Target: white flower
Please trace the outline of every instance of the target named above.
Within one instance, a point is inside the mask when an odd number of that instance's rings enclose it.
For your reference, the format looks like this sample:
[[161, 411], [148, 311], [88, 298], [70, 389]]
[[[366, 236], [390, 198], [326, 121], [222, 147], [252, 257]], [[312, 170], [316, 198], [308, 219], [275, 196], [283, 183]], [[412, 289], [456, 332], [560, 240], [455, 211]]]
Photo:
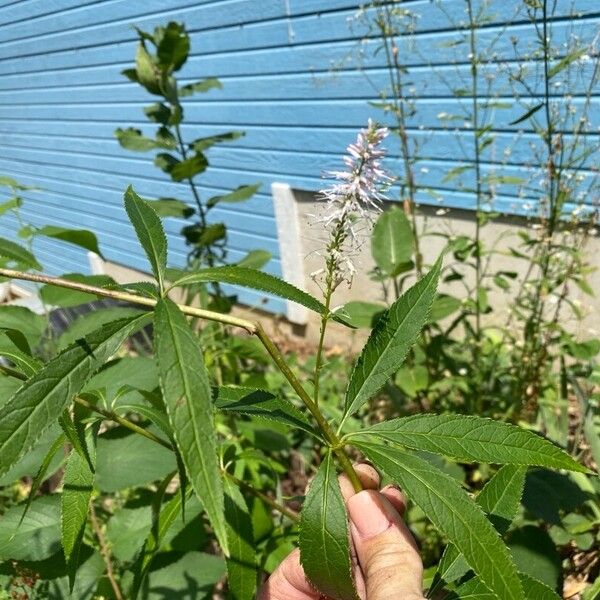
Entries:
[[314, 222], [323, 224], [330, 234], [326, 257], [329, 271], [335, 276], [336, 281], [344, 279], [351, 282], [356, 270], [351, 258], [361, 246], [365, 229], [370, 230], [377, 214], [381, 211], [381, 202], [386, 199], [382, 191], [383, 186], [389, 185], [392, 180], [382, 168], [381, 160], [386, 152], [379, 146], [389, 133], [388, 128], [379, 128], [369, 119], [367, 128], [360, 131], [355, 142], [348, 146], [347, 154], [344, 158], [345, 170], [325, 173], [326, 177], [332, 178], [335, 182], [328, 188], [320, 192], [320, 197], [326, 201], [326, 205], [319, 216], [314, 216]]

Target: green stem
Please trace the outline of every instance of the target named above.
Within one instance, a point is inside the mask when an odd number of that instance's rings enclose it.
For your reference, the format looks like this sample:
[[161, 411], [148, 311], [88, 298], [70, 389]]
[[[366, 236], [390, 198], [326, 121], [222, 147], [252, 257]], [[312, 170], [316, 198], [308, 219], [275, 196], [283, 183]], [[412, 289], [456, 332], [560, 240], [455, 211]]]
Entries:
[[[204, 230], [207, 226], [207, 208], [203, 205], [198, 191], [192, 177], [188, 177], [187, 180], [196, 204], [201, 227]], [[184, 160], [186, 160], [188, 155], [183, 140], [179, 123], [175, 126], [176, 136], [181, 154]], [[206, 251], [205, 256], [208, 266], [212, 267], [215, 263], [215, 258], [210, 247], [206, 247]]]
[[242, 490], [244, 490], [258, 498], [275, 510], [286, 516], [297, 524], [300, 520], [298, 513], [278, 502], [263, 492], [255, 488], [246, 482], [237, 478], [233, 475], [223, 470], [224, 475]]
[[[277, 347], [264, 330], [260, 323], [255, 323], [228, 315], [182, 305], [178, 305], [181, 311], [188, 315], [239, 327], [257, 336], [282, 373], [302, 400], [315, 419], [326, 440], [333, 450], [338, 458], [341, 466], [348, 476], [356, 491], [360, 491], [362, 486], [339, 439], [312, 399], [307, 393], [288, 365]], [[0, 268], [0, 276], [15, 279], [27, 280], [77, 290], [95, 295], [117, 299], [154, 308], [158, 302], [154, 299], [138, 296], [134, 294], [101, 288], [59, 278]]]
[[[82, 398], [76, 397], [74, 402], [136, 433], [172, 451], [175, 451], [171, 444], [139, 426], [131, 421], [120, 416], [112, 411], [103, 409], [89, 402]], [[225, 475], [241, 488], [245, 490], [259, 498], [271, 507], [285, 515], [295, 522], [299, 520], [298, 514], [294, 511], [280, 504], [270, 497], [249, 484], [238, 479], [234, 476], [224, 471]], [[6, 375], [21, 380], [26, 380], [26, 376], [20, 372], [0, 364], [0, 371]]]
[[[173, 449], [171, 444], [127, 419], [112, 411], [104, 409], [79, 397], [75, 397], [74, 402], [134, 432], [172, 451]], [[0, 364], [0, 370], [4, 375], [24, 381], [28, 378], [22, 373], [16, 370]]]
[[385, 5], [385, 12], [380, 9], [378, 24], [383, 38], [389, 77], [392, 88], [394, 111], [396, 119], [404, 169], [405, 183], [408, 195], [408, 202], [405, 202], [405, 211], [409, 217], [412, 229], [416, 271], [420, 278], [423, 273], [423, 260], [420, 249], [419, 231], [417, 226], [415, 205], [416, 185], [413, 166], [406, 129], [406, 117], [403, 92], [402, 75], [403, 68], [399, 61], [398, 48], [395, 41], [392, 25], [393, 16], [389, 6]]
[[479, 295], [482, 279], [481, 242], [481, 218], [483, 190], [481, 180], [481, 156], [479, 138], [480, 133], [479, 112], [478, 65], [478, 59], [476, 39], [477, 24], [473, 14], [472, 0], [466, 0], [469, 20], [471, 65], [471, 83], [473, 135], [475, 158], [476, 200], [475, 247], [475, 326], [474, 365], [476, 374], [476, 398], [477, 405], [474, 409], [479, 412], [483, 409], [479, 381], [482, 331], [481, 318], [481, 305]]
[[133, 422], [123, 417], [112, 411], [104, 409], [93, 404], [80, 397], [75, 397], [74, 402], [90, 410], [99, 414], [107, 419], [112, 421], [170, 450], [174, 450], [173, 445], [139, 426]]
[[326, 309], [323, 313], [320, 326], [320, 335], [317, 350], [314, 374], [314, 401], [318, 406], [320, 389], [320, 376], [323, 364], [323, 357], [325, 336], [330, 314], [330, 308], [333, 291], [333, 274], [331, 269], [328, 265], [328, 272], [326, 280], [326, 287], [325, 300], [324, 304]]
[[[31, 281], [76, 290], [94, 295], [110, 298], [153, 308], [157, 305], [157, 300], [126, 292], [102, 288], [60, 278], [0, 268], [0, 276], [15, 279]], [[256, 325], [250, 321], [224, 314], [179, 304], [179, 309], [185, 314], [190, 316], [231, 325], [242, 328], [251, 333], [255, 333]]]
[[333, 450], [337, 457], [342, 468], [350, 480], [355, 490], [362, 491], [362, 485], [347, 455], [339, 438], [321, 412], [317, 405], [308, 394], [287, 363], [279, 350], [268, 336], [260, 324], [257, 324], [255, 333], [279, 369], [286, 378], [294, 390], [304, 403], [313, 416], [326, 440]]

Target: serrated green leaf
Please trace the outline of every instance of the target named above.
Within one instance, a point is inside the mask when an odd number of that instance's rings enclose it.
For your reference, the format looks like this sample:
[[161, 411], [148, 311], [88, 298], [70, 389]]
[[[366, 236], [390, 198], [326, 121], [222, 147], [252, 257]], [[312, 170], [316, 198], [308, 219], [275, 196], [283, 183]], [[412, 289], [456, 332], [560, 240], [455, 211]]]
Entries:
[[391, 275], [399, 265], [410, 261], [413, 253], [413, 234], [411, 224], [403, 210], [398, 207], [393, 207], [380, 215], [373, 229], [371, 240], [371, 252], [377, 266], [386, 274]]
[[222, 89], [222, 85], [218, 79], [214, 78], [207, 78], [191, 84], [185, 85], [179, 88], [179, 96], [183, 97], [192, 95], [197, 92], [200, 93], [205, 93], [213, 89]]
[[165, 404], [175, 439], [194, 490], [204, 505], [208, 517], [223, 551], [228, 554], [226, 530], [223, 509], [224, 505], [223, 490], [217, 454], [212, 397], [207, 373], [198, 339], [188, 324], [183, 314], [170, 299], [160, 299], [155, 310], [155, 347], [161, 387]]
[[342, 496], [333, 459], [330, 452], [320, 465], [319, 469], [308, 490], [301, 513], [299, 539], [301, 562], [307, 576], [321, 593], [336, 600], [354, 600], [358, 598], [352, 576], [352, 568], [350, 554], [348, 521], [344, 500]]
[[476, 574], [497, 596], [506, 600], [525, 600], [513, 561], [508, 550], [482, 511], [469, 497], [455, 480], [437, 469], [429, 462], [396, 448], [381, 445], [356, 443], [374, 465], [386, 473], [427, 516], [438, 530], [444, 534], [460, 551]]
[[394, 373], [400, 368], [410, 348], [416, 341], [428, 318], [430, 309], [436, 294], [436, 289], [442, 264], [440, 257], [432, 268], [429, 273], [403, 294], [378, 320], [354, 367], [346, 393], [344, 415], [343, 421], [357, 410], [380, 390]]
[[[87, 459], [74, 449], [70, 453], [66, 464], [61, 497], [61, 540], [71, 587], [72, 590], [79, 563], [79, 552], [83, 536], [93, 489], [94, 474]], [[87, 450], [93, 462], [95, 455], [93, 443], [89, 443]]]
[[254, 540], [252, 522], [246, 502], [238, 487], [226, 477], [224, 481], [225, 503], [225, 515], [230, 555], [226, 562], [227, 568], [228, 597], [232, 600], [254, 600], [256, 596], [258, 569]]
[[256, 416], [271, 420], [300, 429], [316, 437], [320, 438], [319, 434], [314, 430], [309, 421], [292, 403], [285, 399], [274, 395], [267, 391], [241, 387], [221, 387], [216, 390], [215, 397], [215, 405], [219, 410], [252, 416]]
[[172, 179], [177, 182], [187, 179], [191, 179], [197, 175], [205, 171], [208, 166], [208, 162], [205, 156], [201, 153], [196, 153], [195, 155], [180, 162], [171, 168], [170, 173]]
[[382, 422], [353, 435], [370, 436], [415, 449], [442, 455], [465, 461], [499, 464], [531, 465], [582, 472], [587, 472], [586, 468], [578, 463], [569, 455], [551, 442], [536, 434], [520, 427], [486, 418], [467, 415], [446, 415], [422, 414]]
[[[520, 504], [525, 481], [526, 467], [515, 465], [504, 465], [486, 484], [475, 500], [501, 535], [505, 533], [516, 515]], [[449, 544], [446, 548], [439, 563], [433, 583], [429, 591], [429, 597], [444, 584], [452, 583], [462, 577], [469, 571], [469, 567], [463, 556], [453, 544]]]
[[42, 270], [42, 267], [30, 251], [11, 241], [0, 237], [0, 257], [4, 258], [21, 267]]
[[212, 207], [219, 203], [234, 203], [244, 201], [253, 196], [263, 184], [258, 183], [253, 185], [241, 185], [233, 191], [227, 194], [212, 197], [208, 199], [207, 204], [208, 207]]
[[134, 227], [137, 236], [147, 256], [161, 292], [164, 288], [164, 276], [167, 260], [167, 240], [159, 217], [149, 204], [137, 195], [130, 185], [126, 191], [124, 197], [125, 207], [130, 220]]
[[[72, 419], [69, 409], [65, 409], [59, 418], [58, 421], [66, 438], [73, 448], [83, 459], [87, 461], [92, 471], [93, 469], [92, 457], [90, 456], [85, 438], [85, 427], [80, 418], [78, 422], [74, 422], [76, 418], [75, 413]], [[77, 407], [74, 405], [74, 412]]]
[[[325, 306], [314, 297], [277, 277], [261, 271], [244, 267], [240, 267], [232, 265], [199, 270], [179, 278], [171, 286], [172, 288], [200, 283], [214, 282], [231, 284], [258, 290], [298, 303], [320, 314], [324, 314], [327, 310]], [[344, 324], [348, 324], [342, 316], [333, 314], [333, 319]]]
[[135, 330], [145, 324], [148, 316], [143, 316], [113, 322], [87, 336], [84, 341], [68, 348], [46, 364], [44, 368], [28, 380], [0, 410], [0, 474], [6, 472], [34, 443], [37, 438], [54, 422], [99, 366], [113, 355], [127, 337]]
[[41, 235], [63, 241], [80, 247], [95, 253], [102, 257], [102, 254], [99, 248], [97, 237], [94, 233], [88, 230], [80, 229], [73, 229], [47, 225], [37, 230], [35, 235]]

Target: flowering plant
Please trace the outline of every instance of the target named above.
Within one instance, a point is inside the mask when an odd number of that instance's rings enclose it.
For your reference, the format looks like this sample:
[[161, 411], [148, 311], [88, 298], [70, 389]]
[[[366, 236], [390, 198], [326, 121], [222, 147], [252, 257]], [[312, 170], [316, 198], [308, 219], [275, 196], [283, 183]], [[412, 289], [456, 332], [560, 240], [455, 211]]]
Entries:
[[[129, 188], [125, 193], [125, 208], [154, 273], [155, 283], [141, 287], [95, 286], [66, 279], [2, 268], [0, 275], [122, 301], [140, 309], [89, 332], [42, 363], [15, 333], [15, 346], [1, 372], [17, 383], [14, 393], [0, 408], [0, 475], [21, 462], [41, 436], [54, 432], [28, 501], [16, 506], [6, 526], [12, 531], [3, 555], [18, 559], [19, 549], [10, 541], [19, 535], [20, 521], [28, 528], [52, 507], [32, 497], [57, 453], [68, 447], [60, 503], [61, 543], [70, 587], [79, 585], [88, 566], [88, 520], [97, 539], [115, 598], [143, 596], [147, 580], [157, 581], [157, 566], [171, 529], [195, 497], [226, 562], [230, 596], [240, 600], [253, 600], [262, 561], [252, 541], [256, 500], [267, 512], [280, 513], [284, 532], [298, 539], [303, 567], [310, 580], [331, 599], [354, 600], [358, 597], [352, 574], [347, 516], [335, 472], [342, 470], [357, 491], [362, 487], [351, 460], [362, 454], [402, 489], [448, 540], [447, 568], [460, 569], [467, 590], [519, 600], [547, 591], [542, 584], [520, 573], [499, 535], [514, 516], [528, 464], [585, 473], [586, 469], [560, 448], [526, 429], [474, 416], [424, 414], [387, 420], [358, 429], [353, 420], [399, 368], [427, 322], [442, 269], [442, 258], [380, 316], [355, 363], [336, 419], [327, 417], [318, 401], [325, 329], [331, 319], [351, 328], [344, 313], [329, 308], [336, 285], [349, 274], [343, 244], [352, 243], [371, 221], [365, 207], [378, 208], [382, 197], [378, 184], [387, 181], [379, 164], [385, 131], [370, 124], [349, 149], [345, 172], [335, 173], [337, 182], [327, 193], [324, 219], [331, 236], [324, 255], [326, 279], [324, 302], [271, 275], [243, 266], [214, 267], [184, 275], [168, 283], [167, 244], [162, 222], [152, 206]], [[115, 425], [172, 456], [174, 468], [151, 490], [153, 524], [142, 543], [130, 553], [129, 576], [116, 576], [98, 512], [108, 509], [98, 499], [107, 438]], [[322, 316], [321, 340], [314, 375], [305, 382], [259, 322], [173, 302], [171, 291], [205, 282], [230, 283], [261, 290], [304, 305]], [[269, 491], [255, 486], [256, 465], [251, 454], [227, 433], [256, 419], [268, 419], [276, 428], [305, 432], [320, 463], [299, 515]], [[215, 372], [189, 318], [240, 330], [257, 339], [287, 385], [280, 390], [227, 384]], [[148, 391], [127, 369], [119, 374], [118, 387], [126, 393], [137, 391], [136, 402], [104, 406], [105, 390], [96, 378], [127, 340], [153, 323], [152, 345], [158, 373], [158, 387]], [[474, 500], [459, 484], [421, 455], [425, 452], [447, 456], [465, 462], [490, 462], [504, 465]], [[126, 464], [112, 467], [126, 477], [136, 477]], [[507, 502], [495, 502], [501, 494]]]

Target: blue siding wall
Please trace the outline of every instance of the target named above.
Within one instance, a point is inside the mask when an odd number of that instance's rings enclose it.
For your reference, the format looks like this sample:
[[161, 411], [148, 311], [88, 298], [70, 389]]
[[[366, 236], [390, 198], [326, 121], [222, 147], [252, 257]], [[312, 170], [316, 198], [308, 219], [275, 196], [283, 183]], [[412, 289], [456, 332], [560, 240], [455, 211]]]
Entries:
[[[337, 166], [341, 151], [370, 117], [385, 121], [389, 118], [368, 103], [388, 84], [383, 52], [375, 53], [377, 40], [362, 38], [368, 34], [358, 20], [349, 25], [360, 3], [355, 0], [0, 0], [0, 172], [42, 189], [25, 193], [24, 217], [35, 224], [52, 223], [95, 230], [108, 260], [147, 270], [122, 207], [122, 192], [130, 182], [141, 195], [186, 197], [187, 189], [166, 179], [152, 164], [150, 156], [121, 150], [113, 135], [114, 128], [134, 125], [150, 131], [141, 109], [152, 100], [138, 86], [126, 81], [119, 72], [132, 64], [137, 39], [132, 24], [147, 30], [171, 20], [183, 21], [192, 35], [192, 55], [183, 72], [187, 82], [208, 76], [219, 76], [225, 88], [187, 100], [184, 136], [189, 139], [232, 129], [244, 129], [248, 135], [235, 143], [210, 150], [210, 169], [200, 178], [202, 193], [214, 195], [248, 183], [262, 182], [261, 190], [250, 202], [213, 212], [230, 227], [230, 256], [233, 261], [257, 246], [272, 251], [271, 273], [281, 272], [269, 184], [277, 180], [305, 190], [319, 189], [321, 171]], [[411, 133], [420, 144], [419, 183], [436, 192], [420, 194], [421, 202], [471, 207], [473, 200], [463, 189], [472, 185], [469, 172], [450, 183], [443, 178], [449, 169], [472, 157], [472, 133], [451, 131], [440, 120], [441, 113], [460, 113], [466, 101], [453, 97], [448, 87], [462, 87], [469, 71], [464, 49], [456, 50], [461, 34], [453, 29], [446, 14], [464, 21], [464, 0], [443, 0], [444, 11], [428, 0], [409, 0], [403, 4], [417, 15], [414, 33], [399, 42], [403, 60], [410, 68], [409, 85], [415, 96], [416, 114], [408, 119]], [[494, 172], [496, 161], [506, 162], [506, 175], [530, 173], [532, 134], [526, 131], [515, 139], [515, 132], [524, 125], [509, 126], [524, 110], [518, 107], [499, 110], [496, 119], [498, 140], [485, 156], [484, 172]], [[530, 50], [535, 43], [535, 29], [522, 18], [513, 19], [521, 0], [493, 1], [494, 18], [479, 34], [482, 47], [499, 37], [494, 49], [500, 61], [513, 59], [512, 35]], [[552, 33], [557, 43], [575, 33], [587, 41], [598, 34], [600, 7], [598, 0], [560, 0]], [[41, 260], [50, 273], [87, 271], [84, 253], [51, 240], [36, 245]], [[497, 207], [508, 212], [519, 212], [526, 199], [518, 198], [515, 185], [499, 185]], [[172, 265], [185, 262], [185, 248], [178, 236], [181, 222], [168, 220]], [[494, 65], [492, 95], [505, 95], [508, 89], [507, 70]], [[0, 220], [0, 234], [9, 235], [16, 225], [5, 217]], [[596, 131], [600, 130], [600, 112], [594, 97], [591, 118]], [[574, 96], [584, 93], [584, 76], [574, 81]], [[253, 304], [259, 297], [247, 293], [242, 300]], [[271, 309], [282, 310], [282, 304], [272, 300]], [[360, 47], [362, 70], [355, 69]]]

